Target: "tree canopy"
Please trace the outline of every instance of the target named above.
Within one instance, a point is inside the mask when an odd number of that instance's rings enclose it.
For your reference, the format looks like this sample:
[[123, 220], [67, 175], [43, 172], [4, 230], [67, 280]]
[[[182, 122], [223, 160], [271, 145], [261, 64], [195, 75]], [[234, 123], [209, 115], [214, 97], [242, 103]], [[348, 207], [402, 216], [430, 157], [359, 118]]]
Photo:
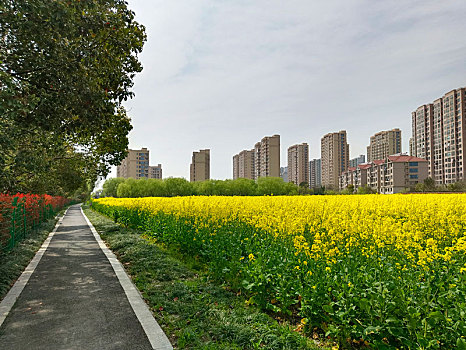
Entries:
[[298, 187], [292, 183], [286, 183], [280, 178], [268, 177], [258, 178], [257, 182], [253, 180], [241, 178], [233, 180], [208, 180], [200, 182], [190, 182], [183, 178], [167, 178], [163, 180], [157, 179], [137, 179], [109, 178], [103, 185], [102, 196], [111, 197], [129, 198], [142, 197], [168, 197], [181, 196], [202, 195], [209, 196], [213, 195], [222, 196], [244, 196], [267, 195], [293, 195], [298, 194]]
[[122, 102], [132, 97], [133, 77], [143, 69], [137, 58], [146, 39], [144, 27], [135, 21], [134, 14], [123, 0], [70, 1], [66, 0], [3, 0], [0, 5], [0, 129], [0, 186], [3, 191], [25, 191], [67, 195], [94, 181], [99, 175], [104, 176], [108, 174], [110, 166], [119, 164], [125, 156], [128, 145], [127, 136], [132, 127]]

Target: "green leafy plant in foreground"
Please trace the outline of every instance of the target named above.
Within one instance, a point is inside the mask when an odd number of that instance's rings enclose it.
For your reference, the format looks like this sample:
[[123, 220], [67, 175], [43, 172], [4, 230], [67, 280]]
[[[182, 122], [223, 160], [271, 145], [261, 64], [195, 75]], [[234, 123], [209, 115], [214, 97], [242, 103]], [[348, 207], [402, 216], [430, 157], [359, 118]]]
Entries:
[[[146, 210], [141, 206], [92, 204], [95, 208], [126, 226], [136, 227], [158, 242], [177, 250], [184, 256], [196, 259], [207, 268], [210, 277], [247, 296], [248, 303], [293, 320], [300, 318], [303, 329], [311, 335], [318, 329], [321, 335], [335, 338], [342, 347], [368, 347], [378, 349], [424, 349], [461, 348], [466, 332], [466, 258], [464, 254], [464, 225], [461, 220], [461, 197], [431, 197], [436, 200], [452, 200], [450, 208], [425, 217], [388, 206], [385, 212], [367, 213], [354, 222], [366, 220], [365, 229], [373, 230], [371, 235], [363, 236], [357, 231], [348, 235], [344, 225], [340, 232], [320, 224], [312, 229], [308, 226], [301, 235], [276, 235], [237, 219], [217, 219], [206, 214], [209, 198], [172, 200], [189, 202], [190, 207], [176, 212], [165, 211], [163, 206], [157, 211]], [[408, 237], [420, 248], [415, 255], [390, 247], [388, 237], [378, 241], [381, 220], [404, 228], [407, 224], [417, 228], [414, 233], [422, 230], [422, 238], [400, 234], [399, 238]], [[342, 237], [336, 246], [342, 254], [335, 254], [330, 263], [327, 259], [311, 258], [304, 248], [306, 243], [309, 250], [318, 234], [321, 240], [331, 230]], [[429, 198], [428, 197], [389, 197], [401, 201]], [[202, 200], [203, 215], [191, 208]], [[363, 247], [373, 247], [370, 254], [362, 254]], [[414, 210], [428, 210], [420, 205]], [[345, 246], [353, 236], [352, 245]], [[272, 201], [265, 197], [262, 201]], [[171, 203], [165, 200], [164, 206]]]
[[86, 208], [85, 212], [109, 247], [115, 252], [147, 302], [158, 321], [176, 348], [187, 349], [311, 349], [317, 348], [314, 342], [293, 331], [292, 326], [286, 323], [280, 325], [272, 318], [255, 307], [246, 305], [244, 297], [233, 293], [229, 287], [213, 283], [203, 270], [203, 264], [197, 259], [184, 258], [185, 264], [178, 260], [175, 252], [170, 252], [160, 247], [152, 237], [141, 234], [141, 231], [123, 227]]

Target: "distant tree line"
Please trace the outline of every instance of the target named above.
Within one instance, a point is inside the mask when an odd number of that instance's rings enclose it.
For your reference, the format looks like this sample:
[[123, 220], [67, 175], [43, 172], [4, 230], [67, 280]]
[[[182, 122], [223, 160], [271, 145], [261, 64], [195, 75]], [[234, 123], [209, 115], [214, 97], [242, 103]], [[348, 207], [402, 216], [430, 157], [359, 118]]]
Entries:
[[410, 192], [462, 192], [466, 191], [466, 182], [457, 182], [445, 185], [437, 185], [431, 177], [427, 177], [424, 181], [417, 184], [412, 189], [411, 187]]
[[[342, 191], [337, 191], [320, 187], [311, 189], [307, 187], [307, 183], [302, 183], [298, 186], [293, 183], [284, 182], [282, 178], [274, 177], [262, 177], [256, 181], [243, 178], [232, 180], [209, 180], [201, 182], [190, 182], [183, 178], [168, 178], [163, 180], [157, 179], [141, 179], [137, 180], [132, 178], [127, 179], [121, 178], [111, 178], [105, 181], [102, 191], [97, 193], [97, 196], [106, 197], [128, 198], [147, 197], [167, 197], [201, 195], [209, 196], [213, 195], [220, 196], [251, 196], [274, 195], [332, 195], [339, 194], [343, 195], [356, 194], [373, 194], [378, 192], [367, 186], [359, 187], [356, 191], [352, 184]], [[406, 192], [461, 192], [466, 190], [465, 183], [457, 183], [446, 186], [436, 186], [432, 179], [428, 178], [423, 183], [419, 183], [416, 187]]]
[[304, 183], [299, 186], [292, 183], [284, 182], [282, 178], [274, 177], [262, 177], [256, 181], [243, 178], [232, 180], [208, 180], [201, 182], [190, 182], [183, 178], [168, 178], [163, 180], [155, 179], [141, 179], [137, 180], [133, 179], [115, 178], [108, 179], [103, 186], [103, 190], [100, 196], [125, 198], [148, 197], [168, 197], [197, 195], [240, 196], [273, 195], [325, 194], [324, 188], [309, 189]]

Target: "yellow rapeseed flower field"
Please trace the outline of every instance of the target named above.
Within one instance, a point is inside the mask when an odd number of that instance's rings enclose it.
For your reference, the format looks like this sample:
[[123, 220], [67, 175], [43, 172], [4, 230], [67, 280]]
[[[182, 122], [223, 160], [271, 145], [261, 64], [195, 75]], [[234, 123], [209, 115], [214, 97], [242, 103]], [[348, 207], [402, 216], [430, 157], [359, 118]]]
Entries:
[[[466, 224], [466, 196], [462, 194], [454, 195], [428, 195], [360, 196], [258, 197], [194, 197], [125, 199], [103, 198], [95, 201], [103, 205], [119, 206], [144, 210], [154, 214], [162, 212], [179, 217], [194, 219], [201, 227], [207, 226], [214, 229], [226, 222], [238, 220], [270, 233], [276, 238], [293, 236], [296, 253], [303, 252], [312, 259], [324, 257], [330, 262], [335, 260], [337, 256], [348, 254], [353, 249], [360, 249], [364, 255], [375, 255], [382, 249], [389, 249], [406, 255], [412, 263], [425, 266], [434, 260], [450, 260], [453, 252], [458, 251], [465, 252], [466, 248], [465, 228]], [[312, 245], [304, 236], [312, 236]]]
[[466, 261], [466, 194], [411, 194], [405, 195], [226, 197], [133, 198], [129, 199], [104, 198], [93, 201], [93, 207], [124, 224], [139, 227], [159, 241], [205, 261], [214, 276], [249, 294], [248, 304], [255, 303], [267, 309], [282, 313], [296, 313], [305, 319], [305, 329], [318, 329], [339, 339], [363, 339], [371, 344], [398, 347], [425, 347], [434, 340], [443, 346], [460, 344], [466, 331], [466, 315], [458, 310], [466, 301], [465, 281]]

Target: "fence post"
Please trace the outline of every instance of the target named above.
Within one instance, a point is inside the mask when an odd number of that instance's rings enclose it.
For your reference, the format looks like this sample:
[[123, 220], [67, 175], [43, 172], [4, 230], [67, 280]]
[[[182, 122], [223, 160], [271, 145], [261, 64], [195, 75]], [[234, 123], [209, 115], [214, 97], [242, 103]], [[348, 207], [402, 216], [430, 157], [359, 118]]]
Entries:
[[11, 250], [14, 246], [15, 242], [15, 208], [12, 209], [12, 214], [10, 230], [10, 248]]
[[10, 249], [12, 249], [14, 247], [15, 243], [15, 239], [16, 221], [16, 208], [18, 200], [18, 197], [14, 197], [12, 204], [11, 222], [10, 233]]
[[27, 216], [26, 207], [24, 203], [22, 205], [23, 224], [23, 237], [25, 237], [27, 232]]

